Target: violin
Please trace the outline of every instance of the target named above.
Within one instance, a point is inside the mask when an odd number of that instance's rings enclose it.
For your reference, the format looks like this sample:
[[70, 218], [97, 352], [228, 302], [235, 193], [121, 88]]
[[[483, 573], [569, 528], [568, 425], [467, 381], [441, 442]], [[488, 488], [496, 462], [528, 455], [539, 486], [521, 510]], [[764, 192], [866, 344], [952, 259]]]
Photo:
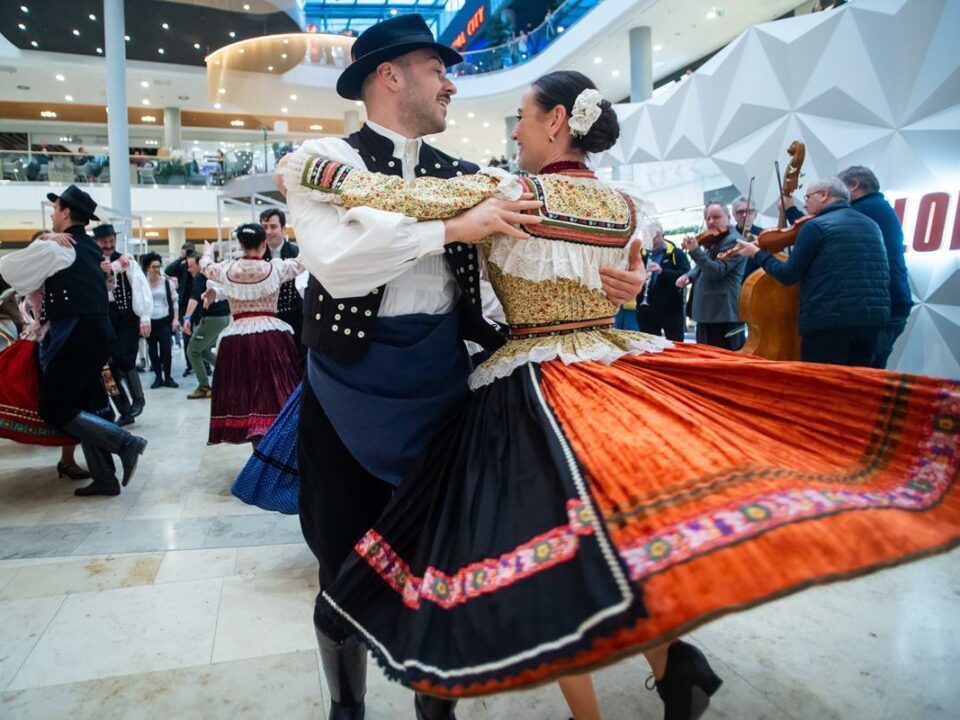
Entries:
[[695, 236], [695, 239], [701, 247], [708, 250], [717, 244], [726, 231], [722, 231], [717, 229], [707, 229]]
[[[789, 227], [763, 229], [755, 240], [749, 243], [757, 245], [763, 250], [775, 256], [795, 244], [800, 229], [808, 220], [812, 219], [813, 215], [805, 215], [798, 219]], [[740, 254], [740, 246], [735, 246], [718, 254], [717, 259], [725, 260]]]

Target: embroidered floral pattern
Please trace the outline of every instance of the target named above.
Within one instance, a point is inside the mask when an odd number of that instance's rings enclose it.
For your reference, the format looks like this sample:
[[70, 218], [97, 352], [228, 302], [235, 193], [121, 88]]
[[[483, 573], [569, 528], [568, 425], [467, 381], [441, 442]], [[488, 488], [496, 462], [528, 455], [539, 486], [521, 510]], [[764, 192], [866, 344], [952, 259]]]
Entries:
[[500, 557], [483, 560], [466, 566], [450, 576], [429, 566], [422, 577], [415, 576], [408, 566], [379, 534], [370, 529], [354, 549], [403, 599], [404, 605], [417, 610], [425, 599], [447, 609], [467, 602], [480, 596], [509, 586], [525, 578], [570, 560], [575, 556], [579, 545], [579, 536], [595, 534], [596, 518], [591, 509], [579, 500], [569, 500], [567, 504], [568, 522], [536, 537]]
[[562, 173], [522, 177], [528, 192], [533, 193], [535, 198], [541, 201], [543, 222], [538, 225], [524, 226], [527, 232], [535, 236], [593, 245], [608, 245], [622, 247], [632, 238], [636, 230], [636, 213], [633, 204], [625, 195], [598, 182], [589, 184], [570, 182]]
[[855, 510], [892, 509], [919, 511], [932, 507], [942, 499], [953, 483], [960, 466], [955, 439], [958, 429], [957, 419], [960, 415], [960, 390], [941, 390], [938, 404], [929, 420], [929, 432], [912, 455], [915, 459], [904, 480], [886, 489], [855, 490], [842, 487], [819, 489], [812, 487], [763, 492], [746, 500], [740, 500], [701, 516], [684, 520], [634, 540], [618, 550], [629, 568], [631, 578], [638, 581], [690, 559], [740, 542], [791, 523]]

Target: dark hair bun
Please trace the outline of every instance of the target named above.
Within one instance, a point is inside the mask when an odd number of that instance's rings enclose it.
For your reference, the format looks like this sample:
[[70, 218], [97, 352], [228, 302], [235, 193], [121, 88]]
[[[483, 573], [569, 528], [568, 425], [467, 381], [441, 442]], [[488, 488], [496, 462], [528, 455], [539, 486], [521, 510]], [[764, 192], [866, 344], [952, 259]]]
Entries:
[[[532, 83], [537, 88], [536, 103], [544, 112], [548, 112], [561, 104], [571, 115], [577, 98], [584, 90], [597, 88], [587, 76], [575, 71], [557, 71], [543, 76]], [[610, 102], [603, 99], [600, 104], [601, 114], [591, 127], [587, 134], [581, 137], [571, 135], [571, 147], [589, 153], [598, 153], [606, 151], [615, 145], [620, 135], [620, 128], [618, 118]]]
[[266, 239], [266, 234], [262, 227], [258, 224], [252, 223], [247, 223], [239, 226], [236, 230], [236, 235], [242, 247], [246, 249], [257, 249]]

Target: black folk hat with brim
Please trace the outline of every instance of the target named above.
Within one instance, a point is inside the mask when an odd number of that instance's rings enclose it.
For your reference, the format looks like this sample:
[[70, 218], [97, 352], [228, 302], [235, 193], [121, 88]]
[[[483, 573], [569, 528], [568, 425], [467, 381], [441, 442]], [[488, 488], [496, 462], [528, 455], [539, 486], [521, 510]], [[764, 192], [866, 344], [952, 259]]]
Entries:
[[447, 68], [463, 61], [462, 56], [450, 47], [437, 42], [422, 16], [418, 14], [403, 14], [384, 21], [370, 27], [357, 38], [351, 49], [352, 62], [339, 77], [336, 90], [341, 97], [351, 100], [359, 100], [363, 82], [380, 64], [415, 50], [426, 48], [436, 50]]
[[47, 199], [51, 202], [55, 202], [59, 200], [62, 206], [66, 206], [83, 215], [89, 220], [99, 221], [99, 218], [94, 214], [97, 204], [88, 193], [84, 192], [74, 185], [70, 185], [59, 195], [52, 193], [47, 193]]
[[100, 238], [113, 236], [117, 235], [115, 228], [112, 224], [102, 224], [93, 228], [92, 235], [95, 240]]

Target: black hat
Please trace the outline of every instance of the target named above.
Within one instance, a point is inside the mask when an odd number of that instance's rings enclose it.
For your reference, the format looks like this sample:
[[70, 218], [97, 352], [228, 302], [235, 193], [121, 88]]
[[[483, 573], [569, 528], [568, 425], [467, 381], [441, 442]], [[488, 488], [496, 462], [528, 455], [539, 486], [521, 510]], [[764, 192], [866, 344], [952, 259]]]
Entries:
[[97, 204], [91, 196], [74, 185], [70, 185], [59, 196], [53, 193], [48, 193], [47, 197], [50, 202], [55, 202], [60, 199], [61, 206], [66, 206], [79, 213], [84, 215], [87, 219], [99, 221], [99, 218], [94, 214]]
[[360, 34], [354, 43], [351, 52], [353, 62], [341, 74], [337, 83], [337, 92], [341, 97], [351, 100], [360, 100], [360, 92], [364, 80], [379, 64], [418, 49], [429, 48], [436, 50], [447, 68], [464, 60], [459, 53], [447, 46], [437, 42], [422, 16], [418, 14], [403, 14], [373, 25]]
[[103, 237], [116, 236], [117, 234], [112, 224], [102, 224], [93, 228], [92, 233], [94, 239], [98, 239]]

